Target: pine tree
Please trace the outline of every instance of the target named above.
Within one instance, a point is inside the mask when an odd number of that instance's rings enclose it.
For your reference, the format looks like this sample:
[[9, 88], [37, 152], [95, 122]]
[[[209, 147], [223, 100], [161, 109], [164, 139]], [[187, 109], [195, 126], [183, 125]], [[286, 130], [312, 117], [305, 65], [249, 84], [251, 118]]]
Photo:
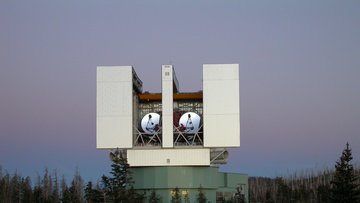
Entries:
[[41, 184], [41, 178], [38, 174], [36, 184], [33, 191], [34, 201], [37, 202], [42, 202], [40, 203], [44, 202], [42, 198], [43, 195], [42, 194], [43, 192]]
[[171, 203], [179, 203], [183, 202], [181, 200], [181, 196], [180, 191], [178, 187], [176, 187], [176, 188], [172, 190], [172, 196]]
[[51, 202], [54, 203], [58, 203], [60, 202], [59, 193], [59, 184], [57, 172], [58, 171], [54, 170], [54, 174], [52, 180], [53, 178], [53, 184], [51, 198]]
[[2, 189], [2, 190], [4, 194], [3, 196], [2, 194], [2, 197], [1, 202], [4, 203], [10, 202], [12, 201], [11, 196], [11, 183], [10, 179], [11, 179], [10, 175], [7, 173], [4, 177], [3, 179], [4, 183]]
[[71, 197], [72, 202], [75, 203], [80, 203], [84, 202], [83, 195], [84, 197], [83, 191], [84, 187], [83, 184], [83, 180], [79, 173], [78, 169], [77, 169], [74, 176], [73, 181], [72, 179], [70, 187], [69, 189]]
[[93, 182], [89, 181], [86, 186], [84, 192], [85, 190], [85, 199], [87, 202], [88, 203], [92, 203], [93, 193], [93, 188], [92, 183]]
[[87, 203], [92, 203], [105, 202], [104, 199], [102, 192], [99, 185], [96, 185], [94, 189], [92, 181], [89, 181], [86, 186], [84, 192], [85, 190], [85, 196], [84, 196]]
[[291, 202], [291, 190], [288, 185], [286, 185], [285, 181], [280, 177], [281, 178], [276, 178], [276, 181], [275, 179], [278, 188], [276, 196], [276, 202], [282, 203], [286, 203]]
[[332, 196], [331, 195], [332, 202], [337, 203], [351, 203], [360, 202], [360, 196], [359, 186], [357, 183], [358, 177], [355, 175], [353, 166], [351, 162], [353, 158], [351, 151], [347, 142], [346, 147], [343, 151], [339, 161], [336, 162], [335, 169], [335, 173], [332, 181], [331, 182], [332, 188], [331, 192]]
[[319, 185], [317, 188], [317, 202], [320, 203], [326, 203], [330, 202], [330, 195], [328, 191], [330, 191], [330, 186], [328, 185]]
[[268, 189], [265, 194], [265, 203], [274, 203], [274, 201], [271, 194], [270, 190]]
[[236, 188], [236, 192], [234, 196], [234, 202], [237, 203], [245, 203], [245, 199], [244, 195], [243, 195], [240, 187], [239, 186]]
[[61, 185], [61, 202], [64, 203], [71, 203], [71, 194], [69, 189], [66, 183], [66, 180], [64, 175], [62, 176]]
[[51, 201], [52, 186], [51, 177], [49, 173], [48, 168], [45, 168], [44, 174], [42, 180], [41, 179], [42, 196], [42, 200], [46, 203], [50, 203]]
[[20, 185], [21, 178], [16, 172], [15, 174], [11, 179], [10, 184], [11, 196], [12, 202], [21, 202], [22, 197], [21, 184]]
[[147, 202], [152, 203], [159, 203], [160, 202], [160, 198], [159, 195], [157, 195], [155, 191], [152, 191], [152, 192], [149, 197], [149, 201]]
[[199, 203], [206, 203], [207, 198], [206, 197], [204, 191], [203, 193], [203, 189], [201, 185], [200, 186], [198, 190], [197, 201]]
[[132, 180], [131, 173], [129, 169], [129, 165], [127, 161], [126, 155], [120, 149], [110, 153], [110, 159], [112, 160], [110, 176], [112, 177], [102, 176], [102, 182], [104, 186], [104, 190], [106, 191], [106, 195], [107, 199], [111, 199], [114, 202], [124, 202], [133, 201], [128, 199], [137, 197], [137, 195], [131, 190], [132, 186]]
[[23, 178], [22, 182], [23, 194], [23, 202], [32, 202], [33, 200], [33, 193], [31, 185], [31, 180], [29, 176], [25, 177], [27, 178]]

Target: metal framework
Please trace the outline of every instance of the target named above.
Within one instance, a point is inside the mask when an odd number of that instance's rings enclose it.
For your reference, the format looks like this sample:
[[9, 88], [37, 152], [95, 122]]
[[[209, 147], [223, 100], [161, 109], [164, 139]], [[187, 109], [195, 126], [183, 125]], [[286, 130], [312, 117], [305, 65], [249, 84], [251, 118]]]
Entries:
[[[192, 134], [185, 133], [183, 129], [181, 129], [181, 127], [177, 125], [178, 119], [174, 124], [174, 146], [203, 146], [203, 127], [201, 124], [198, 131]], [[174, 107], [175, 111], [184, 113], [187, 112], [192, 112], [197, 113], [202, 119], [203, 111], [203, 106], [202, 101], [196, 100], [179, 100], [174, 102]]]
[[227, 152], [226, 148], [212, 148], [210, 152], [210, 164], [215, 165], [223, 164], [227, 163], [228, 157], [228, 150]]
[[162, 140], [162, 133], [161, 126], [159, 126], [159, 127], [154, 134], [150, 135], [142, 131], [140, 125], [141, 120], [146, 114], [154, 112], [158, 112], [160, 115], [162, 110], [162, 106], [161, 102], [157, 101], [153, 102], [149, 102], [139, 103], [138, 107], [139, 106], [137, 114], [138, 116], [137, 126], [134, 126], [134, 146], [141, 147], [156, 147], [161, 146]]
[[194, 112], [198, 114], [201, 118], [203, 114], [203, 103], [199, 101], [176, 101], [178, 102], [174, 102], [174, 110], [177, 111], [177, 110], [183, 112]]
[[136, 133], [135, 135], [136, 137], [134, 142], [134, 146], [141, 147], [161, 147], [162, 140], [161, 137], [161, 128], [158, 129], [154, 134], [150, 135], [140, 131], [138, 128], [134, 127], [136, 129]]
[[201, 146], [203, 145], [202, 132], [202, 125], [197, 132], [193, 134], [189, 134], [185, 133], [183, 129], [180, 128], [182, 127], [176, 127], [174, 124], [174, 136], [175, 140], [174, 142], [174, 146]]
[[161, 102], [148, 102], [144, 103], [139, 103], [138, 114], [140, 119], [144, 116], [149, 113], [156, 112], [158, 112], [157, 113], [162, 111], [162, 106]]
[[[156, 112], [161, 115], [162, 107], [161, 101], [153, 100], [149, 100], [145, 102], [138, 102], [138, 108], [136, 114], [138, 119], [136, 120], [137, 126], [134, 126], [134, 146], [139, 147], [160, 147], [162, 142], [162, 130], [160, 125], [158, 130], [154, 134], [150, 135], [142, 131], [140, 125], [141, 120], [146, 114]], [[174, 120], [173, 132], [174, 138], [174, 146], [182, 147], [197, 146], [203, 146], [203, 129], [202, 124], [198, 131], [192, 134], [186, 133], [178, 125], [178, 120]], [[176, 112], [193, 112], [198, 114], [202, 119], [203, 111], [203, 106], [202, 101], [196, 100], [180, 100], [174, 102], [174, 108]], [[157, 96], [155, 93], [149, 96]]]

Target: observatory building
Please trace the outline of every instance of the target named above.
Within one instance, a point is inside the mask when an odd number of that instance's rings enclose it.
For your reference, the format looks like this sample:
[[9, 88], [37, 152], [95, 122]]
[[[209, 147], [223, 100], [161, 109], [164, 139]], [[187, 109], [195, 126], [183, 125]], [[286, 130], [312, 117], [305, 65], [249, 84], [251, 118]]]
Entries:
[[162, 80], [162, 93], [149, 93], [143, 91], [142, 81], [138, 77], [132, 66], [97, 66], [97, 89], [96, 144], [98, 149], [114, 150], [119, 149], [123, 150], [133, 173], [134, 189], [149, 194], [154, 190], [161, 198], [161, 202], [170, 202], [175, 187], [181, 192], [183, 201], [195, 202], [201, 187], [209, 203], [219, 203], [232, 198], [240, 193], [248, 200], [248, 178], [246, 174], [230, 173], [223, 173], [218, 171], [219, 165], [227, 163], [228, 155], [227, 148], [235, 148], [240, 146], [240, 106], [239, 83], [239, 64], [203, 64], [203, 90], [198, 92], [179, 92], [179, 83], [172, 65], [163, 65], [161, 70]]

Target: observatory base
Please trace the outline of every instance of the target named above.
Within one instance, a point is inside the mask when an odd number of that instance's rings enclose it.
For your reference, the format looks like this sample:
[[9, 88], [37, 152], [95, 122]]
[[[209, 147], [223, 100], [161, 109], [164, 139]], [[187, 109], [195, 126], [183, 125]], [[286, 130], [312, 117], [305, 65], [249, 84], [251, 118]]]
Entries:
[[195, 167], [193, 166], [185, 167], [187, 166], [171, 167], [132, 167], [131, 169], [134, 182], [134, 189], [140, 193], [145, 193], [146, 198], [145, 202], [149, 202], [149, 197], [152, 192], [156, 193], [161, 200], [158, 202], [166, 203], [170, 202], [175, 194], [175, 188], [178, 188], [178, 194], [180, 195], [182, 202], [197, 202], [200, 188], [205, 195], [207, 202], [214, 203], [220, 203], [232, 199], [238, 190], [248, 201], [248, 178], [247, 174], [231, 173], [218, 172], [218, 167], [200, 166]]

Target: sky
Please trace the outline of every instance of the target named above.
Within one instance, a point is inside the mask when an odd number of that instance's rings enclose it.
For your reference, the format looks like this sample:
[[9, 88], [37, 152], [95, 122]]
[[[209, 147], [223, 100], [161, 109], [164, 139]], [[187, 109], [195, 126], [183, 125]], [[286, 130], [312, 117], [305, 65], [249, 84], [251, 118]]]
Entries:
[[144, 90], [151, 92], [161, 92], [161, 64], [174, 64], [181, 92], [202, 91], [202, 64], [215, 63], [239, 63], [240, 70], [241, 148], [229, 149], [229, 164], [220, 167], [221, 171], [244, 173], [254, 176], [275, 177], [301, 171], [333, 168], [347, 142], [351, 145], [355, 164], [360, 164], [360, 1], [353, 0], [343, 1], [324, 0], [316, 1], [261, 1], [203, 1], [159, 1], [119, 1], [115, 0], [99, 1], [44, 1], [1, 0], [0, 5], [0, 165], [9, 172], [34, 177], [48, 168], [71, 178], [77, 168], [85, 180], [96, 180], [111, 170], [107, 150], [96, 150], [95, 138], [96, 110], [96, 66], [109, 65], [132, 65], [144, 84]]

